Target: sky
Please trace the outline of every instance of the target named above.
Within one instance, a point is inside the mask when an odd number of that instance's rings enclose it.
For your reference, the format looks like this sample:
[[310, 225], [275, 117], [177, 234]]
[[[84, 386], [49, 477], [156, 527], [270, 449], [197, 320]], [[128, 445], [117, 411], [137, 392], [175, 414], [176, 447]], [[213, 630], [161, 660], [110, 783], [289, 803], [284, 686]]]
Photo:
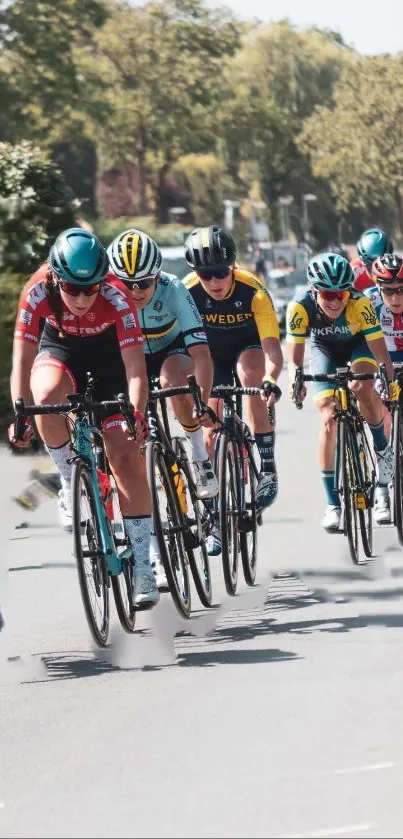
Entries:
[[257, 18], [263, 21], [274, 21], [287, 18], [298, 27], [314, 25], [339, 31], [347, 43], [363, 54], [392, 53], [403, 51], [403, 3], [399, 0], [381, 0], [377, 3], [367, 4], [362, 0], [276, 0], [219, 0], [206, 0], [210, 6], [227, 5], [238, 16], [245, 19]]

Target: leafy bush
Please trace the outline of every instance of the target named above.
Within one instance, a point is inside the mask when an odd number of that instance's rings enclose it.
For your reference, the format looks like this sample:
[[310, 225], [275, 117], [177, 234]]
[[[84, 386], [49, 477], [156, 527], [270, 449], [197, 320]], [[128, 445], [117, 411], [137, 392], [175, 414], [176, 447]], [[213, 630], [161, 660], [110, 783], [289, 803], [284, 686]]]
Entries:
[[61, 230], [75, 225], [75, 218], [79, 204], [66, 182], [61, 172], [52, 161], [46, 152], [26, 141], [19, 144], [0, 143], [0, 271], [19, 273], [29, 273], [35, 270], [46, 257], [51, 243]]
[[153, 238], [160, 246], [175, 245], [180, 245], [184, 243], [184, 238], [190, 231], [189, 226], [177, 224], [158, 225], [153, 216], [144, 216], [140, 217], [123, 217], [112, 219], [103, 219], [91, 220], [95, 233], [98, 237], [104, 246], [108, 246], [113, 239], [121, 232], [132, 227], [142, 230]]

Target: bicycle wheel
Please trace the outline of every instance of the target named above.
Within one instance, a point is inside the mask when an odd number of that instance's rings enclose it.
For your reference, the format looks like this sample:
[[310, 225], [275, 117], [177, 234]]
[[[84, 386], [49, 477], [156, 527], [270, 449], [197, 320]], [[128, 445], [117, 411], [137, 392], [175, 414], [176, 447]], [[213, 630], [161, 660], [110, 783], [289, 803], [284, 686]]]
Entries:
[[360, 429], [358, 437], [358, 455], [361, 469], [363, 484], [363, 492], [357, 492], [357, 502], [362, 545], [366, 556], [372, 557], [373, 539], [372, 516], [373, 507], [375, 474], [372, 465], [364, 429]]
[[352, 455], [352, 447], [351, 432], [345, 422], [342, 422], [339, 427], [339, 434], [341, 481], [341, 490], [343, 499], [344, 513], [344, 531], [348, 539], [350, 553], [352, 561], [357, 565], [359, 561], [357, 513], [355, 498], [355, 477], [353, 460]]
[[154, 441], [147, 444], [147, 473], [152, 499], [154, 531], [157, 539], [172, 598], [180, 614], [188, 619], [191, 608], [191, 597], [187, 554], [184, 542], [184, 534], [185, 524], [174, 483], [174, 478], [171, 470], [166, 461], [164, 453], [160, 444]]
[[393, 423], [393, 440], [394, 462], [394, 501], [395, 523], [397, 530], [399, 543], [403, 546], [403, 467], [403, 434], [401, 414], [400, 406], [394, 410]]
[[203, 504], [197, 497], [194, 483], [186, 450], [183, 442], [175, 436], [172, 440], [172, 445], [179, 462], [179, 474], [181, 478], [181, 483], [178, 491], [185, 494], [185, 523], [187, 527], [184, 535], [185, 545], [194, 582], [201, 603], [208, 608], [212, 603], [212, 585], [209, 560], [206, 544], [206, 532], [207, 524], [203, 517]]
[[239, 538], [239, 544], [245, 581], [249, 586], [253, 586], [256, 580], [257, 562], [257, 525], [256, 500], [257, 478], [254, 470], [252, 461], [253, 455], [253, 450], [249, 443], [246, 443], [244, 453], [244, 476], [245, 510], [246, 514], [240, 527]]
[[238, 576], [238, 550], [239, 546], [238, 529], [238, 477], [239, 463], [236, 445], [229, 438], [228, 434], [224, 432], [220, 434], [218, 442], [219, 449], [218, 453], [219, 513], [219, 521], [222, 549], [222, 559], [224, 578], [227, 593], [232, 596], [236, 594]]
[[121, 513], [117, 486], [114, 477], [110, 475], [112, 490], [113, 521], [109, 521], [111, 537], [121, 561], [121, 573], [110, 575], [116, 610], [122, 627], [126, 632], [131, 633], [135, 632], [136, 612], [133, 597], [133, 565], [134, 561], [130, 543], [126, 545], [122, 544], [125, 539], [124, 523]]
[[72, 473], [72, 495], [73, 529], [76, 561], [81, 594], [87, 621], [94, 641], [101, 646], [105, 646], [108, 638], [110, 617], [109, 604], [109, 579], [106, 558], [102, 548], [100, 525], [96, 509], [92, 479], [87, 464], [80, 459], [74, 463]]

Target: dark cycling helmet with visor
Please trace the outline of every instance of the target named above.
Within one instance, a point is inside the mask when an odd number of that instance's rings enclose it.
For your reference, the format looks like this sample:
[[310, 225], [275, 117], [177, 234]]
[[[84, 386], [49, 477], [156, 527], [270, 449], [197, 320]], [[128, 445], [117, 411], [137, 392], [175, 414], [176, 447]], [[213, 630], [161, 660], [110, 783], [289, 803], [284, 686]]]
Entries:
[[62, 282], [84, 287], [100, 283], [105, 279], [109, 269], [109, 262], [105, 248], [94, 234], [81, 228], [70, 228], [59, 234], [50, 250], [48, 260], [52, 273]]
[[206, 227], [200, 227], [193, 230], [185, 241], [185, 259], [189, 266], [195, 271], [200, 274], [223, 276], [228, 273], [229, 266], [233, 266], [236, 260], [236, 244], [231, 234], [227, 229], [214, 225]]
[[388, 284], [392, 284], [403, 280], [403, 259], [395, 253], [388, 253], [377, 258], [372, 265], [371, 274], [375, 282], [379, 285]]

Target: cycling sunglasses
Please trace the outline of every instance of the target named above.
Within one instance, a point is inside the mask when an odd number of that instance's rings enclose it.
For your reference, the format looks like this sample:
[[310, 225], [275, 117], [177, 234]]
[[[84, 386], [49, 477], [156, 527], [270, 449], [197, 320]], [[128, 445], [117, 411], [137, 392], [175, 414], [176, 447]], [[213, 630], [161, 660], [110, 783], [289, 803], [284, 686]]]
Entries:
[[102, 284], [96, 283], [90, 285], [82, 286], [65, 282], [59, 281], [59, 286], [62, 291], [69, 295], [73, 297], [77, 297], [82, 294], [89, 297], [94, 295], [98, 293]]
[[380, 289], [383, 295], [384, 294], [388, 297], [393, 297], [391, 296], [395, 295], [399, 297], [403, 295], [403, 286], [396, 287], [394, 288], [390, 287], [386, 287], [382, 285], [380, 285]]
[[124, 280], [126, 286], [131, 290], [137, 289], [141, 290], [145, 290], [151, 287], [153, 283], [159, 280], [160, 276], [160, 272], [152, 277], [147, 277], [141, 280], [135, 281]]
[[339, 301], [339, 302], [347, 300], [350, 295], [350, 291], [346, 290], [347, 291], [329, 291], [318, 289], [318, 293], [323, 300], [329, 302]]
[[213, 270], [196, 270], [196, 274], [197, 274], [199, 278], [207, 282], [213, 279], [223, 279], [228, 276], [232, 269], [227, 266], [221, 268], [217, 268]]

